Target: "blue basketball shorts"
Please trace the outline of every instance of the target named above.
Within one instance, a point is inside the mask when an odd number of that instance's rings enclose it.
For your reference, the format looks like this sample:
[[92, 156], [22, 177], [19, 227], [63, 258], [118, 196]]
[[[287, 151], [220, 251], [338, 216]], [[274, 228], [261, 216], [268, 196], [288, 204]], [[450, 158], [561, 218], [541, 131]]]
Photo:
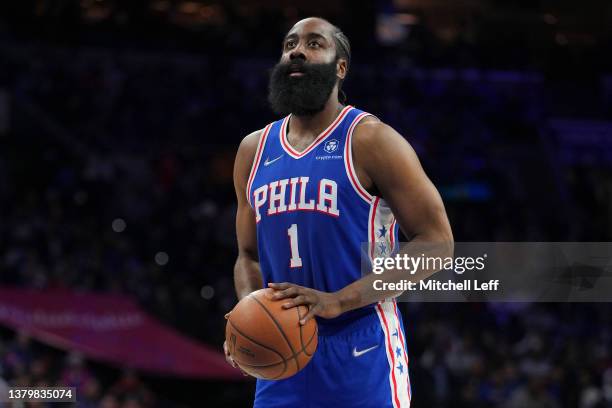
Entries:
[[410, 407], [411, 391], [408, 370], [408, 357], [402, 319], [395, 300], [386, 300], [371, 308], [371, 312], [346, 323], [327, 326], [324, 319], [319, 320], [319, 333], [317, 350], [308, 365], [294, 376], [283, 380], [257, 380], [254, 408], [353, 408], [406, 408]]

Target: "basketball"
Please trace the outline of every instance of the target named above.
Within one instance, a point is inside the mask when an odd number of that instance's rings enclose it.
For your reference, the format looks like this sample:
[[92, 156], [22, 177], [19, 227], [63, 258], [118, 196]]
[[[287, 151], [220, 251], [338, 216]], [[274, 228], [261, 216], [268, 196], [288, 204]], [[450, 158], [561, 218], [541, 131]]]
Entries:
[[298, 306], [283, 310], [282, 306], [287, 300], [272, 300], [267, 297], [275, 291], [269, 288], [255, 291], [242, 299], [234, 308], [228, 318], [226, 326], [226, 342], [230, 355], [237, 365], [246, 373], [260, 379], [277, 380], [284, 379], [292, 376], [305, 367], [309, 362], [317, 348], [317, 324], [315, 319], [311, 319], [303, 326], [299, 324], [299, 320], [307, 313], [308, 309], [304, 306]]

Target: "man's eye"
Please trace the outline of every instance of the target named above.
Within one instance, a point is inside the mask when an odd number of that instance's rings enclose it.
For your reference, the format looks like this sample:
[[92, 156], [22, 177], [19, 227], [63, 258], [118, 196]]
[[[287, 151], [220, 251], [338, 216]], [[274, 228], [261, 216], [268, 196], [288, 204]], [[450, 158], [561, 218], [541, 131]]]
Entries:
[[286, 46], [287, 48], [291, 48], [295, 46], [295, 42], [293, 41], [287, 41]]
[[309, 46], [314, 47], [319, 47], [320, 45], [319, 43], [315, 41], [311, 41], [309, 44]]

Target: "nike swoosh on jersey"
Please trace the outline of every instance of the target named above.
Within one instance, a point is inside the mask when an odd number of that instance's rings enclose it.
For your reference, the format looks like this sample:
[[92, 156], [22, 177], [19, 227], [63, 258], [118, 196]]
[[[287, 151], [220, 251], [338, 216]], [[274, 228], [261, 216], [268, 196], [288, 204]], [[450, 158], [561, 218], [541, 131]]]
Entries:
[[270, 161], [268, 156], [264, 162], [264, 166], [267, 166], [275, 162], [283, 157], [285, 155], [280, 155], [280, 156]]
[[379, 346], [377, 345], [374, 346], [363, 350], [358, 351], [356, 347], [354, 347], [353, 352], [354, 353], [352, 353], [354, 357], [359, 357], [364, 354], [377, 348]]

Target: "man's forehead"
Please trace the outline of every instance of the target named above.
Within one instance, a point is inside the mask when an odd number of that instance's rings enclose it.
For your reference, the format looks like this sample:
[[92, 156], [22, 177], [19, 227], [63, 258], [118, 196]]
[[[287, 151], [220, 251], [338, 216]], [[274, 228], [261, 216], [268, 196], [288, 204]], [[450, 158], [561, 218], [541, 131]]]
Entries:
[[295, 35], [301, 36], [308, 35], [319, 35], [329, 39], [331, 39], [332, 25], [325, 20], [318, 18], [308, 18], [299, 21], [293, 26], [287, 34], [287, 37]]

